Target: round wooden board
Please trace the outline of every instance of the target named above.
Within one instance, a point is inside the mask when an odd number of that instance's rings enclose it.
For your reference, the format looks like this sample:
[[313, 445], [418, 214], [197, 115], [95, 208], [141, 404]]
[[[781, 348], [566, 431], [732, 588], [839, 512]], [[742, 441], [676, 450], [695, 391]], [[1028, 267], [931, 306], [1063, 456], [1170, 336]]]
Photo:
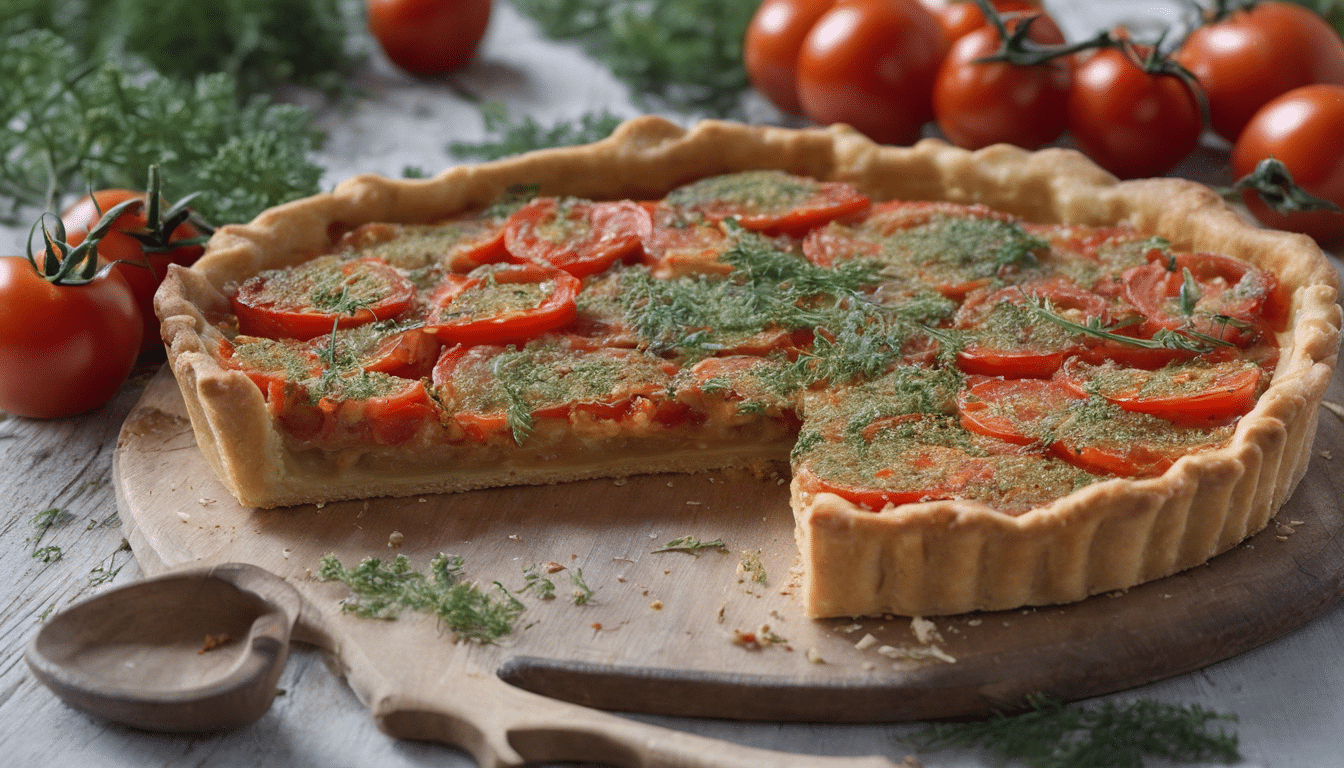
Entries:
[[[1305, 623], [1337, 600], [1344, 585], [1344, 497], [1334, 462], [1344, 462], [1344, 421], [1324, 409], [1307, 478], [1265, 531], [1206, 565], [1123, 593], [1100, 595], [1076, 604], [931, 619], [938, 635], [920, 640], [909, 618], [810, 621], [801, 614], [790, 586], [796, 559], [786, 480], [729, 472], [607, 480], [400, 499], [377, 499], [275, 510], [242, 509], [219, 484], [198, 451], [175, 383], [166, 369], [157, 375], [125, 423], [116, 454], [115, 479], [126, 537], [147, 574], [185, 565], [249, 562], [289, 579], [306, 598], [295, 639], [326, 647], [342, 660], [353, 688], [397, 735], [396, 700], [430, 713], [453, 696], [453, 680], [492, 674], [535, 693], [596, 708], [657, 714], [791, 721], [872, 722], [970, 715], [1018, 705], [1032, 691], [1070, 700], [1112, 692], [1190, 671], [1256, 647]], [[466, 578], [519, 591], [527, 569], [536, 565], [557, 587], [552, 601], [520, 594], [527, 607], [518, 629], [492, 646], [457, 643], [433, 618], [408, 614], [395, 621], [364, 620], [341, 611], [345, 587], [316, 579], [319, 560], [330, 552], [349, 567], [366, 557], [405, 555], [422, 570], [440, 552], [464, 557]], [[653, 552], [673, 539], [687, 535], [726, 542], [729, 551]], [[580, 573], [594, 595], [586, 605], [573, 604], [571, 575]], [[766, 583], [755, 583], [741, 566], [759, 555]], [[739, 642], [742, 632], [774, 639], [757, 648]], [[1344, 401], [1344, 387], [1337, 378], [1326, 399]]]

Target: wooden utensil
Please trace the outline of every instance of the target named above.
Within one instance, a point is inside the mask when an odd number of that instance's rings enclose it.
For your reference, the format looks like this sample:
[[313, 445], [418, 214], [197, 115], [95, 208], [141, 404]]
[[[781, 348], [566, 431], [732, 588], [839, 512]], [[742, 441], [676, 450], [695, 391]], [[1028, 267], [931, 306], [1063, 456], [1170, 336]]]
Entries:
[[[253, 565], [231, 563], [175, 572], [110, 590], [52, 616], [30, 643], [25, 657], [36, 675], [66, 703], [93, 715], [147, 730], [185, 732], [221, 730], [250, 724], [268, 711], [288, 654], [289, 639], [303, 600], [287, 581]], [[400, 735], [462, 744], [484, 766], [519, 766], [536, 762], [585, 760], [639, 768], [744, 768], [764, 766], [783, 768], [892, 768], [896, 765], [882, 758], [831, 758], [788, 754], [731, 745], [708, 738], [662, 729], [552, 700], [511, 687], [496, 678], [464, 675], [453, 682], [457, 706], [388, 699], [379, 703], [397, 723], [384, 725]]]
[[284, 580], [254, 565], [230, 563], [174, 572], [107, 591], [52, 616], [29, 644], [25, 657], [36, 676], [69, 705], [100, 717], [147, 730], [178, 732], [221, 730], [248, 724], [261, 717], [271, 705], [288, 653], [290, 636], [302, 604], [298, 592]]

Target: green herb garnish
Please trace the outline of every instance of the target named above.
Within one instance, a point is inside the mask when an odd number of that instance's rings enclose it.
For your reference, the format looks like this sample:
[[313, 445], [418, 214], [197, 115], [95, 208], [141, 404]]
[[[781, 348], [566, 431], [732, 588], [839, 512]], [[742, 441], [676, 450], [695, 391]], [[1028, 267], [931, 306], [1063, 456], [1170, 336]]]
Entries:
[[139, 188], [154, 163], [162, 168], [166, 196], [173, 200], [192, 190], [211, 189], [210, 196], [192, 204], [205, 219], [217, 224], [247, 221], [267, 207], [317, 192], [322, 169], [308, 158], [318, 142], [308, 111], [297, 106], [273, 103], [264, 97], [244, 98], [237, 79], [227, 74], [203, 75], [193, 81], [177, 80], [124, 59], [89, 60], [83, 51], [49, 30], [25, 28], [19, 21], [0, 26], [6, 42], [0, 50], [0, 81], [6, 84], [0, 106], [0, 194], [14, 209], [27, 204], [50, 211], [61, 210], [65, 196], [84, 194], [89, 188]]
[[1004, 759], [1017, 759], [1034, 768], [1142, 768], [1146, 756], [1177, 761], [1217, 761], [1229, 763], [1239, 760], [1237, 734], [1221, 731], [1210, 733], [1207, 727], [1216, 720], [1236, 720], [1235, 715], [1222, 714], [1196, 706], [1178, 706], [1150, 700], [1137, 700], [1122, 704], [1109, 701], [1094, 707], [1068, 706], [1038, 694], [1027, 699], [1032, 711], [1012, 716], [996, 714], [983, 721], [960, 723], [933, 723], [909, 738], [916, 750], [929, 751], [951, 748], [978, 748], [990, 751]]
[[555, 584], [538, 571], [538, 566], [534, 564], [524, 571], [524, 586], [520, 589], [519, 593], [531, 591], [539, 598], [544, 600], [555, 599]]
[[652, 551], [656, 553], [674, 551], [684, 552], [694, 554], [706, 549], [717, 549], [725, 552], [729, 550], [721, 538], [705, 542], [691, 535], [687, 535], [671, 540], [661, 547]]
[[1085, 323], [1075, 322], [1057, 313], [1048, 298], [1028, 296], [1025, 306], [1042, 319], [1060, 326], [1072, 332], [1140, 348], [1151, 349], [1168, 349], [1186, 351], [1202, 354], [1210, 352], [1219, 347], [1232, 347], [1233, 343], [1191, 330], [1174, 331], [1169, 329], [1161, 329], [1147, 339], [1115, 333], [1121, 326], [1103, 326], [1098, 317], [1089, 317]]
[[400, 554], [388, 564], [377, 558], [366, 558], [353, 569], [346, 569], [334, 555], [325, 555], [321, 561], [319, 576], [323, 581], [340, 581], [351, 589], [353, 597], [342, 604], [343, 610], [362, 617], [392, 619], [405, 610], [433, 613], [460, 639], [478, 643], [489, 643], [510, 632], [526, 606], [496, 581], [495, 593], [487, 592], [476, 584], [462, 581], [463, 558], [440, 554], [431, 561], [428, 575], [414, 570], [406, 556]]
[[582, 569], [576, 568], [570, 571], [570, 579], [573, 587], [572, 596], [572, 601], [574, 605], [584, 605], [588, 604], [594, 595], [594, 590], [588, 586], [583, 576]]

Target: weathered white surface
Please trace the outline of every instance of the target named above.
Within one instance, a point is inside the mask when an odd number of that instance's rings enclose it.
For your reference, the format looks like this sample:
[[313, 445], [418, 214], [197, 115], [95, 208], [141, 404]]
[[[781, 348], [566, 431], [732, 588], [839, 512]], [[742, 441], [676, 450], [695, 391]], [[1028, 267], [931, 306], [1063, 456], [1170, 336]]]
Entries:
[[[110, 463], [121, 420], [136, 400], [147, 369], [104, 409], [82, 417], [48, 422], [11, 418], [0, 421], [0, 621], [0, 764], [18, 766], [378, 766], [386, 768], [473, 765], [463, 753], [443, 746], [395, 741], [378, 732], [366, 710], [317, 652], [297, 647], [280, 684], [285, 692], [258, 724], [216, 736], [162, 736], [99, 723], [64, 706], [30, 675], [21, 654], [45, 613], [97, 591], [104, 576], [120, 584], [140, 575], [117, 529]], [[1260, 649], [1192, 674], [1115, 696], [1119, 699], [1146, 697], [1237, 713], [1244, 766], [1325, 768], [1340, 765], [1344, 739], [1344, 606], [1337, 606], [1316, 621]], [[376, 96], [348, 111], [323, 116], [332, 136], [322, 158], [329, 170], [325, 187], [361, 170], [399, 175], [407, 164], [433, 172], [454, 161], [443, 150], [449, 140], [476, 140], [485, 134], [476, 107], [454, 96], [446, 83], [409, 80], [378, 58], [363, 77]], [[531, 114], [544, 125], [603, 107], [624, 116], [636, 113], [620, 84], [574, 49], [544, 41], [504, 3], [500, 2], [480, 59], [456, 80], [486, 98], [504, 100], [515, 115]], [[762, 724], [642, 717], [646, 721], [744, 744], [799, 753], [846, 755], [882, 754], [898, 760], [909, 752], [899, 741], [913, 725], [822, 726]], [[1076, 36], [1123, 19], [1169, 17], [1176, 2], [1053, 2], [1067, 31]], [[996, 764], [981, 756], [947, 752], [922, 756], [926, 766], [970, 767]], [[1180, 172], [1215, 181], [1223, 172], [1213, 152], [1185, 162]], [[55, 506], [69, 514], [38, 541], [34, 516]], [[18, 253], [27, 229], [0, 229], [0, 252]], [[61, 547], [62, 558], [45, 564], [30, 553], [48, 544]], [[754, 100], [753, 114], [769, 120], [772, 110]]]

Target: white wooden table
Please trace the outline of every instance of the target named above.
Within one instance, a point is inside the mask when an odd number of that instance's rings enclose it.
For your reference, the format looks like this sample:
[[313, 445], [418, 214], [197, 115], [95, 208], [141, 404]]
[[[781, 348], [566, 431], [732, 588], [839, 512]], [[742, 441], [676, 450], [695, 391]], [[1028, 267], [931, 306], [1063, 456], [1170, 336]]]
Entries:
[[[111, 480], [111, 462], [121, 424], [155, 366], [145, 364], [108, 406], [84, 416], [52, 421], [0, 419], [0, 613], [0, 764], [16, 766], [472, 766], [466, 754], [447, 746], [397, 741], [379, 732], [362, 704], [315, 649], [296, 647], [280, 683], [283, 693], [259, 722], [234, 732], [205, 736], [168, 736], [138, 732], [92, 719], [63, 705], [30, 674], [21, 653], [46, 615], [102, 588], [138, 579], [140, 572], [121, 536]], [[1194, 673], [1113, 696], [1117, 699], [1144, 697], [1235, 713], [1245, 766], [1337, 766], [1344, 757], [1344, 606], [1337, 605], [1311, 623], [1263, 647]], [[457, 98], [444, 83], [410, 81], [377, 57], [362, 76], [374, 95], [350, 112], [333, 112], [322, 119], [333, 134], [321, 158], [328, 168], [326, 186], [361, 170], [397, 175], [409, 164], [432, 172], [451, 162], [443, 147], [452, 139], [475, 140], [484, 134], [477, 107]], [[605, 108], [623, 116], [637, 114], [621, 86], [610, 74], [570, 47], [545, 41], [506, 4], [500, 3], [479, 61], [458, 77], [470, 89], [508, 104], [515, 117], [530, 113], [544, 125]], [[910, 752], [899, 740], [916, 725], [817, 725], [731, 722], [640, 716], [641, 720], [744, 744], [797, 753], [886, 756], [898, 761]], [[1082, 34], [1136, 13], [1161, 19], [1174, 4], [1117, 2], [1080, 6], [1051, 2], [1067, 31]], [[1186, 162], [1177, 173], [1216, 182], [1225, 181], [1216, 151]], [[975, 753], [945, 752], [920, 756], [929, 767], [994, 765], [991, 759]], [[0, 251], [19, 254], [26, 229], [0, 229]], [[54, 507], [65, 511], [56, 524], [44, 529], [34, 519]], [[763, 102], [750, 104], [752, 119], [779, 119]], [[60, 558], [46, 561], [32, 553], [45, 546], [60, 547]]]

